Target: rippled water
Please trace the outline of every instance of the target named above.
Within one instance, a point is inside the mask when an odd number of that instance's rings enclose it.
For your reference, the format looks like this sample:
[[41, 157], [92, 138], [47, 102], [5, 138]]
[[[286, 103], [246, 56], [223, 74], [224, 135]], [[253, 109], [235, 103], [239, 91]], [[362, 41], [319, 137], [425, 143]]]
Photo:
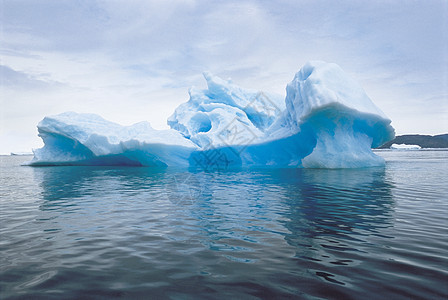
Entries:
[[446, 299], [448, 295], [448, 190], [447, 183], [448, 151], [380, 151], [387, 161], [387, 168], [352, 170], [257, 169], [214, 172], [143, 168], [73, 167], [48, 167], [36, 168], [19, 166], [27, 157], [2, 156], [0, 167], [0, 298], [67, 299], [159, 298], [190, 299], [206, 298], [245, 299], [257, 298], [402, 299]]

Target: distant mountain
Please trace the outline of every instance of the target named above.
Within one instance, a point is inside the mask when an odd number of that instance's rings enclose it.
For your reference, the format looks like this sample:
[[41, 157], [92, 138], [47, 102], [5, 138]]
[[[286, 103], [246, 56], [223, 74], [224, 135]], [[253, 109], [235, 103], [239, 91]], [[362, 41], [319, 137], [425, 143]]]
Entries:
[[433, 137], [440, 138], [441, 138], [447, 141], [448, 141], [448, 134], [440, 134], [442, 135], [437, 135]]
[[432, 136], [428, 135], [420, 135], [404, 135], [398, 136], [394, 139], [377, 148], [382, 149], [389, 148], [393, 144], [401, 144], [414, 145], [418, 145], [423, 148], [448, 148], [448, 134], [444, 134]]

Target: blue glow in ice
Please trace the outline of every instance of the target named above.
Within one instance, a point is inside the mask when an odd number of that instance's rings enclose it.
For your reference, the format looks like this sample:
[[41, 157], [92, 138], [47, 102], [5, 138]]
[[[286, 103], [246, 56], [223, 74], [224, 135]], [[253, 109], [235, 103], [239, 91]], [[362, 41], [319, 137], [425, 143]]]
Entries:
[[44, 147], [34, 151], [34, 158], [28, 165], [98, 165], [167, 166], [197, 167], [205, 169], [247, 166], [327, 168], [358, 168], [384, 165], [384, 160], [373, 153], [371, 148], [379, 146], [394, 138], [394, 130], [385, 114], [374, 104], [359, 85], [345, 74], [338, 65], [318, 61], [307, 63], [287, 86], [287, 95], [284, 101], [281, 96], [248, 89], [242, 89], [230, 81], [226, 81], [207, 73], [203, 73], [209, 87], [205, 90], [191, 89], [189, 101], [180, 105], [168, 120], [169, 130], [155, 130], [146, 121], [129, 126], [122, 126], [92, 114], [79, 114], [71, 112], [44, 118], [38, 125], [39, 135], [45, 143]]

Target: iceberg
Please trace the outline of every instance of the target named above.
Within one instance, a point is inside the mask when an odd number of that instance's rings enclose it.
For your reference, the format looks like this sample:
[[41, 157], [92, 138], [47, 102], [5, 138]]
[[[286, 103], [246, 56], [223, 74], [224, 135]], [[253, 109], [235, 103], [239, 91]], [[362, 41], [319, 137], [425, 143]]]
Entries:
[[421, 148], [421, 146], [417, 145], [399, 144], [392, 144], [390, 147], [390, 149], [397, 150], [420, 150]]
[[239, 87], [230, 80], [224, 80], [209, 73], [204, 73], [207, 89], [190, 88], [188, 101], [180, 105], [168, 119], [169, 130], [156, 130], [147, 122], [141, 122], [127, 127], [105, 120], [98, 115], [69, 112], [46, 117], [38, 124], [38, 132], [44, 143], [44, 147], [33, 151], [35, 157], [26, 164], [34, 166], [55, 165], [120, 165], [165, 167], [174, 166], [198, 168], [205, 170], [233, 167], [363, 168], [384, 165], [384, 159], [374, 154], [371, 150], [394, 138], [394, 130], [388, 117], [374, 104], [361, 87], [335, 64], [318, 61], [312, 61], [303, 66], [286, 88], [286, 98], [275, 94]]

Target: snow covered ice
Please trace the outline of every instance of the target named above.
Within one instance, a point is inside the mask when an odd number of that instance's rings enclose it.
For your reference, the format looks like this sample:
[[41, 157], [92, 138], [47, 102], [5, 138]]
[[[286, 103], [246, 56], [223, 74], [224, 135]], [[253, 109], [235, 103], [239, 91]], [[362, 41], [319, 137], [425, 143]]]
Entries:
[[390, 149], [397, 150], [417, 150], [421, 149], [421, 146], [417, 145], [399, 144], [392, 144], [390, 147]]
[[38, 125], [39, 136], [43, 139], [45, 146], [34, 151], [34, 159], [28, 165], [120, 165], [143, 166], [177, 166], [207, 169], [249, 166], [324, 168], [358, 168], [384, 165], [384, 160], [372, 152], [371, 148], [377, 147], [394, 138], [394, 129], [390, 126], [391, 121], [374, 104], [359, 85], [345, 74], [338, 65], [316, 61], [307, 63], [287, 86], [285, 99], [278, 95], [242, 88], [230, 81], [224, 80], [209, 73], [204, 73], [208, 88], [204, 90], [193, 88], [189, 91], [190, 99], [179, 106], [168, 120], [169, 130], [154, 130], [147, 121], [124, 127], [93, 114], [81, 114], [70, 112], [44, 118]]

